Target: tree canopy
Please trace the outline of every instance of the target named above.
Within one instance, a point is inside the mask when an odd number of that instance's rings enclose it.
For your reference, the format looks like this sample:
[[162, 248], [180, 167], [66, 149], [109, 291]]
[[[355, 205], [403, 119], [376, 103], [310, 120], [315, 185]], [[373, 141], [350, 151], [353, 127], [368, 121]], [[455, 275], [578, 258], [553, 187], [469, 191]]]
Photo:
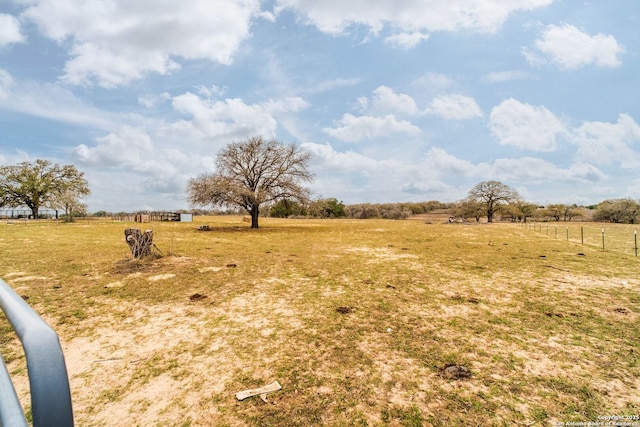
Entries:
[[640, 203], [634, 200], [626, 198], [627, 199], [614, 199], [606, 200], [600, 203], [597, 208], [594, 216], [594, 220], [599, 221], [606, 221], [614, 223], [629, 223], [631, 224], [638, 223], [640, 219]]
[[473, 202], [478, 202], [482, 204], [488, 222], [493, 222], [494, 214], [500, 210], [503, 206], [521, 199], [520, 195], [513, 189], [507, 185], [497, 181], [491, 180], [476, 184], [468, 193], [467, 200]]
[[309, 172], [308, 167], [311, 155], [302, 151], [294, 144], [285, 145], [275, 140], [266, 141], [259, 135], [242, 142], [233, 142], [219, 152], [216, 159], [216, 172], [209, 174], [203, 174], [189, 181], [187, 190], [189, 202], [195, 206], [222, 206], [243, 209], [251, 215], [251, 228], [258, 228], [259, 209], [263, 204], [285, 199], [305, 202], [309, 197], [310, 191], [300, 184], [307, 182], [312, 182], [313, 174]]
[[31, 209], [33, 217], [37, 219], [39, 209], [46, 206], [54, 208], [62, 207], [63, 204], [77, 204], [78, 200], [90, 194], [90, 189], [83, 173], [78, 171], [75, 166], [54, 164], [49, 161], [39, 159], [34, 162], [24, 162], [14, 165], [0, 167], [0, 206], [8, 206], [12, 207], [25, 206]]

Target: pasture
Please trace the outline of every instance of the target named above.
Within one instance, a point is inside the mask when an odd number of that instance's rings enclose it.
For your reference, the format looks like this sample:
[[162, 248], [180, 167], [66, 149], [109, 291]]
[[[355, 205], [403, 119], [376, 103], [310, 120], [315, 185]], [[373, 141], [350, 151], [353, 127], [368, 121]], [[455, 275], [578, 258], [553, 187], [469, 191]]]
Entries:
[[[419, 220], [290, 220], [261, 218], [261, 229], [253, 230], [238, 217], [196, 217], [194, 223], [133, 223], [85, 221], [69, 224], [45, 221], [0, 223], [0, 275], [59, 333], [69, 373], [77, 426], [352, 426], [553, 425], [560, 422], [595, 421], [604, 416], [640, 416], [640, 258], [570, 241], [510, 224], [427, 224]], [[28, 411], [25, 360], [18, 342], [4, 317], [0, 323], [1, 350]], [[140, 261], [132, 259], [122, 231], [128, 227], [152, 228], [161, 257]], [[255, 397], [238, 402], [235, 392], [268, 384], [277, 379], [283, 389], [268, 395], [268, 404]], [[459, 376], [449, 374], [449, 365], [461, 367]], [[198, 231], [206, 223], [212, 231]]]

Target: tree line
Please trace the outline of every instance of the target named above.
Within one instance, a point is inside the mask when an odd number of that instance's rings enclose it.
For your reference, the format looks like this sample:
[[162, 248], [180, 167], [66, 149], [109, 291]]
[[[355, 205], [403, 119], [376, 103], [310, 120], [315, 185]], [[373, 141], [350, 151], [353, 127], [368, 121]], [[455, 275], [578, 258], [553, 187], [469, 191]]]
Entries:
[[[401, 219], [438, 210], [445, 210], [451, 214], [450, 220], [471, 220], [493, 222], [495, 217], [511, 221], [543, 220], [548, 221], [568, 221], [584, 218], [584, 210], [575, 205], [555, 204], [544, 207], [526, 201], [510, 186], [494, 180], [480, 182], [470, 189], [466, 198], [454, 203], [442, 203], [438, 201], [374, 204], [366, 203], [347, 205], [335, 198], [322, 198], [311, 200], [311, 191], [303, 185], [313, 180], [313, 175], [309, 170], [310, 154], [302, 151], [293, 143], [288, 145], [256, 136], [243, 141], [230, 143], [218, 153], [215, 163], [216, 171], [190, 179], [187, 186], [187, 199], [194, 209], [202, 208], [197, 212], [206, 212], [203, 208], [219, 209], [229, 212], [243, 212], [251, 215], [251, 228], [258, 228], [260, 216], [285, 217], [353, 218], [360, 219], [376, 218]], [[39, 208], [63, 209], [66, 216], [73, 219], [74, 213], [86, 213], [86, 205], [80, 201], [91, 193], [84, 174], [71, 165], [60, 165], [43, 160], [0, 167], [0, 208], [25, 206], [31, 210], [33, 218], [37, 218]], [[636, 223], [640, 221], [640, 205], [638, 201], [627, 198], [606, 200], [591, 208], [593, 220], [617, 223]]]

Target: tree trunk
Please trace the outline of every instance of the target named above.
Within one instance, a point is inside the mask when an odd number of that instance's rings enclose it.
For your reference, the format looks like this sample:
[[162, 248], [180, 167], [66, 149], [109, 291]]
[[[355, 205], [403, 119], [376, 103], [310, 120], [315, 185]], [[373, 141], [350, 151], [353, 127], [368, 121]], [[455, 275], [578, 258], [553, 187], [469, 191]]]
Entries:
[[32, 210], [32, 215], [33, 219], [37, 219], [38, 217], [38, 215], [39, 207], [34, 207], [30, 210]]
[[259, 216], [259, 206], [256, 205], [252, 206], [250, 213], [251, 215], [251, 228], [259, 228], [258, 222]]
[[132, 254], [137, 260], [151, 254], [153, 245], [153, 230], [147, 230], [143, 233], [138, 229], [127, 228], [124, 231], [126, 241], [130, 248]]

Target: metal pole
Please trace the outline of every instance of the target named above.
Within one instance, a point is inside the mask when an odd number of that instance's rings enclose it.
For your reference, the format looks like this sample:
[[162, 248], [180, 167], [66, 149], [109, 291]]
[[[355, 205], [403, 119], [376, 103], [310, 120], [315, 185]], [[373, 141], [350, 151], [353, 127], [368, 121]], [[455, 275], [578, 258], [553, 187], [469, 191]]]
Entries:
[[637, 258], [638, 254], [638, 248], [637, 237], [637, 233], [634, 229], [634, 241], [635, 255]]
[[602, 249], [605, 250], [605, 232], [603, 227], [602, 230]]
[[25, 352], [30, 388], [33, 422], [34, 427], [49, 426], [70, 427], [74, 426], [70, 387], [63, 352], [57, 335], [49, 325], [10, 287], [0, 279], [0, 307], [11, 324], [21, 342]]
[[569, 231], [567, 226], [566, 228], [566, 236], [568, 242], [569, 239]]
[[584, 244], [584, 228], [585, 227], [581, 226], [581, 244]]

